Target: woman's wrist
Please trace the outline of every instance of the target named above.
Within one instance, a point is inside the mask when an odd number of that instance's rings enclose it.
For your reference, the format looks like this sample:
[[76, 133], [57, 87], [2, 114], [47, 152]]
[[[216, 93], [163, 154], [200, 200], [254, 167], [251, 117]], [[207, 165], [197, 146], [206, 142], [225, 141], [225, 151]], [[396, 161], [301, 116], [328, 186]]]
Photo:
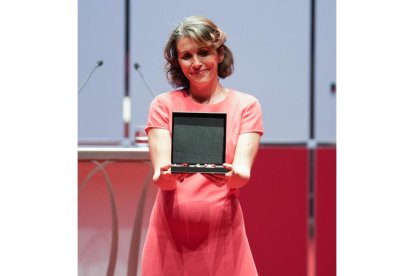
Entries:
[[229, 180], [227, 184], [229, 188], [239, 188], [245, 185], [249, 182], [250, 176], [250, 169], [246, 167], [244, 167], [234, 166]]
[[169, 175], [162, 175], [159, 173], [155, 173], [153, 179], [154, 184], [155, 184], [163, 190], [171, 190], [176, 188], [177, 184], [177, 179], [174, 178]]

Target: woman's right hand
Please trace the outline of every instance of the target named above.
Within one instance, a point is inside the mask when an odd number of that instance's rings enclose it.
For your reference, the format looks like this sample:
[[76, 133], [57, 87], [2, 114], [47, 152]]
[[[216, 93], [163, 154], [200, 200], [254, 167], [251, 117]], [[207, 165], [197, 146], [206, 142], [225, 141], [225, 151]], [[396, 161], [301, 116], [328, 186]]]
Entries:
[[155, 184], [159, 186], [162, 190], [172, 190], [176, 188], [177, 184], [177, 182], [182, 182], [185, 178], [189, 176], [191, 174], [179, 173], [171, 173], [171, 164], [166, 164], [168, 165], [161, 166], [159, 170], [154, 173], [153, 180]]

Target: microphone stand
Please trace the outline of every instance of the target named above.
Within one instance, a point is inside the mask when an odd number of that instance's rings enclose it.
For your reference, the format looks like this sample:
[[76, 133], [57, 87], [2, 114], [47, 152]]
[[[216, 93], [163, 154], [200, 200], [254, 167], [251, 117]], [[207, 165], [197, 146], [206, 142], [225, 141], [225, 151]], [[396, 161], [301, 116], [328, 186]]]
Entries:
[[96, 64], [93, 68], [89, 73], [82, 83], [79, 89], [78, 90], [78, 95], [82, 90], [83, 88], [89, 80], [92, 75], [97, 68], [103, 65], [103, 61], [102, 60], [98, 60]]
[[[138, 147], [148, 147], [148, 138], [143, 128], [137, 128], [135, 132], [135, 145]], [[141, 78], [148, 90], [155, 99], [156, 96], [154, 92], [154, 91], [145, 79], [144, 75], [143, 74], [140, 69], [140, 66], [138, 62], [135, 62], [134, 65], [135, 70], [139, 73]]]
[[143, 74], [140, 69], [140, 65], [136, 62], [135, 64], [134, 62], [134, 67], [138, 72], [140, 74], [141, 78], [151, 94], [152, 94], [153, 98], [157, 97], [156, 96], [153, 90], [150, 86], [145, 79]]

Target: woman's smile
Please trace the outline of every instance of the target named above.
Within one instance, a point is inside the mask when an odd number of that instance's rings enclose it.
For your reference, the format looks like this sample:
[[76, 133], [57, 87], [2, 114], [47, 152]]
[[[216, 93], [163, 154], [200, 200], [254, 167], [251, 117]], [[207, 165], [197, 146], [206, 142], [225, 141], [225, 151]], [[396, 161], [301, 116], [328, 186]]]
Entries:
[[189, 74], [196, 77], [201, 77], [206, 75], [209, 71], [208, 69], [203, 69], [201, 70], [194, 70]]

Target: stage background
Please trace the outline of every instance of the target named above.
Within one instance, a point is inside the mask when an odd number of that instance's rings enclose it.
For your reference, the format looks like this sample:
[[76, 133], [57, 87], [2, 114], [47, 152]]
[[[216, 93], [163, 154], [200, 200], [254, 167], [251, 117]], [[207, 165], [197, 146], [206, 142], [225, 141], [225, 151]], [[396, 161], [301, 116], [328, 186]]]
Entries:
[[[78, 136], [80, 144], [110, 144], [116, 141], [125, 141], [123, 117], [123, 98], [126, 92], [131, 96], [131, 116], [127, 140], [132, 141], [135, 127], [146, 123], [147, 113], [152, 97], [133, 65], [138, 61], [145, 78], [157, 94], [171, 90], [164, 73], [163, 45], [177, 22], [189, 15], [204, 15], [216, 22], [228, 35], [228, 44], [235, 57], [235, 73], [223, 81], [224, 85], [253, 95], [258, 98], [262, 106], [265, 132], [249, 184], [241, 190], [241, 200], [249, 240], [260, 276], [280, 275], [293, 276], [309, 275], [328, 276], [335, 275], [336, 263], [336, 21], [334, 0], [315, 1], [315, 73], [314, 78], [315, 106], [314, 137], [310, 137], [311, 47], [311, 1], [300, 0], [286, 1], [279, 0], [249, 1], [224, 1], [212, 0], [207, 3], [196, 1], [138, 1], [78, 0], [78, 73], [79, 85], [98, 60], [104, 60], [104, 65], [97, 69], [78, 97]], [[88, 185], [88, 189], [95, 186], [103, 190], [85, 190], [79, 196], [79, 275], [101, 275], [107, 271], [109, 252], [104, 250], [97, 255], [96, 248], [109, 248], [111, 233], [111, 216], [102, 176], [96, 175]], [[114, 275], [125, 275], [129, 244], [136, 202], [146, 170], [132, 170], [130, 162], [107, 166], [113, 181], [117, 201], [122, 209], [118, 261]], [[308, 229], [310, 211], [316, 223], [314, 240], [310, 243]], [[79, 184], [83, 180], [92, 164], [79, 162]], [[145, 210], [146, 219], [151, 209], [150, 203]], [[148, 203], [152, 201], [154, 193], [149, 193]], [[310, 209], [310, 198], [313, 202], [314, 211]], [[129, 14], [129, 26], [125, 23]], [[314, 186], [310, 189], [311, 178]]]

